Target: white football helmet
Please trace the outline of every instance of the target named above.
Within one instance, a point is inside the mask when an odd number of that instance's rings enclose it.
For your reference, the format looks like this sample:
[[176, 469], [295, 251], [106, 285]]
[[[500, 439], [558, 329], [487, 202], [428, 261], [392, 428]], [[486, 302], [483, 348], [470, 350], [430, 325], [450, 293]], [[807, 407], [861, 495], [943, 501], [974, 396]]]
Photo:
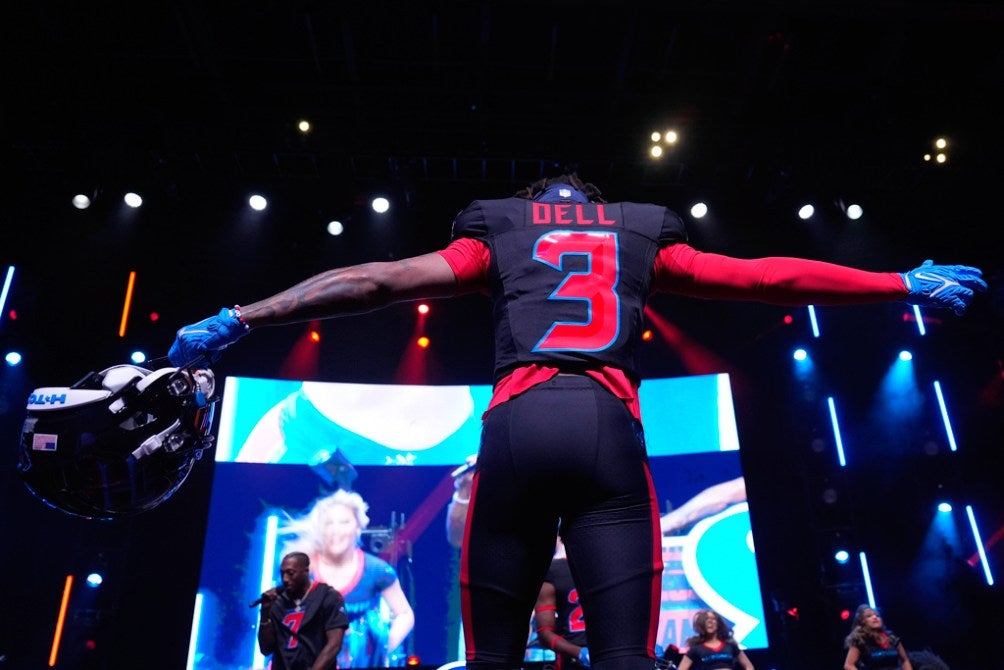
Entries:
[[18, 469], [22, 479], [31, 492], [51, 506], [76, 516], [107, 519], [135, 514], [158, 506], [179, 488], [204, 449], [212, 444], [211, 428], [215, 401], [215, 379], [212, 371], [168, 367], [153, 371], [132, 365], [119, 365], [88, 375], [70, 387], [40, 387], [30, 395], [21, 436]]

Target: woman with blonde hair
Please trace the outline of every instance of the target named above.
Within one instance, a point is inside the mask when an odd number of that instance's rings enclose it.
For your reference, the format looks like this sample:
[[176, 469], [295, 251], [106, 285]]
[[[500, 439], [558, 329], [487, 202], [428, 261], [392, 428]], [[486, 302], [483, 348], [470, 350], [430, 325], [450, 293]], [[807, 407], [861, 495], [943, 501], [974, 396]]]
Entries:
[[[334, 493], [317, 500], [306, 515], [291, 520], [280, 531], [294, 536], [286, 545], [284, 552], [301, 551], [308, 555], [314, 578], [335, 588], [344, 597], [349, 623], [338, 659], [338, 668], [386, 667], [404, 665], [405, 655], [399, 648], [414, 626], [414, 613], [404, 593], [395, 570], [390, 564], [360, 548], [362, 532], [369, 524], [368, 505], [359, 494], [340, 489]], [[384, 611], [384, 604], [389, 611], [389, 622]]]

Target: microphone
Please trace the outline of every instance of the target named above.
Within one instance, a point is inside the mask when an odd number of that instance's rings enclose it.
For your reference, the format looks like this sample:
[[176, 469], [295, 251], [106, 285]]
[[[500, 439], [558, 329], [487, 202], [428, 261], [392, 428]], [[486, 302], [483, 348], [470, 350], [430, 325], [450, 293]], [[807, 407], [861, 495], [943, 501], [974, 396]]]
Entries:
[[[249, 605], [250, 608], [257, 606], [262, 604], [268, 600], [266, 596], [263, 595]], [[282, 594], [285, 588], [285, 584], [281, 584], [275, 587], [277, 596]]]

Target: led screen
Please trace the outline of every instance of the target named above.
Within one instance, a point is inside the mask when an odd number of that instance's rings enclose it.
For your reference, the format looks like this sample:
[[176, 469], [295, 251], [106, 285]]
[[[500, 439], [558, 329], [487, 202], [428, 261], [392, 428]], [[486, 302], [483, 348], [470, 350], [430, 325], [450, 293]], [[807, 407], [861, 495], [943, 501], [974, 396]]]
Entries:
[[[340, 489], [357, 492], [368, 505], [369, 524], [357, 540], [368, 564], [383, 566], [383, 579], [398, 579], [386, 598], [353, 603], [352, 590], [365, 588], [368, 577], [362, 572], [349, 582], [347, 600], [385, 636], [395, 601], [403, 597], [414, 613], [415, 625], [400, 646], [375, 657], [369, 649], [341, 659], [340, 668], [404, 664], [406, 656], [417, 655], [423, 665], [438, 665], [462, 658], [458, 582], [459, 551], [446, 540], [446, 508], [454, 491], [452, 472], [477, 450], [482, 417], [491, 396], [490, 386], [414, 386], [310, 382], [230, 377], [225, 380], [206, 539], [189, 656], [191, 668], [265, 668], [256, 646], [257, 607], [248, 607], [264, 589], [279, 583], [278, 563], [297, 535], [289, 532], [316, 502]], [[684, 647], [694, 610], [712, 607], [733, 623], [737, 640], [746, 648], [766, 648], [767, 640], [732, 400], [727, 374], [644, 380], [640, 397], [652, 472], [664, 514], [663, 556], [665, 565], [658, 645]], [[530, 638], [527, 660], [547, 660], [551, 652], [536, 648]]]

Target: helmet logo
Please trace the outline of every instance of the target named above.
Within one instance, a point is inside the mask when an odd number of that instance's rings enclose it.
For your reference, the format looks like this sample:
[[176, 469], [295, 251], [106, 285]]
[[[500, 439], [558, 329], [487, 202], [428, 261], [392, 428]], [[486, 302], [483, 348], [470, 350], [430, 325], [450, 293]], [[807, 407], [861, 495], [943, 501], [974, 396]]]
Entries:
[[48, 404], [53, 405], [57, 403], [65, 404], [67, 400], [67, 393], [57, 394], [34, 394], [34, 393], [29, 396], [28, 405], [43, 405]]

